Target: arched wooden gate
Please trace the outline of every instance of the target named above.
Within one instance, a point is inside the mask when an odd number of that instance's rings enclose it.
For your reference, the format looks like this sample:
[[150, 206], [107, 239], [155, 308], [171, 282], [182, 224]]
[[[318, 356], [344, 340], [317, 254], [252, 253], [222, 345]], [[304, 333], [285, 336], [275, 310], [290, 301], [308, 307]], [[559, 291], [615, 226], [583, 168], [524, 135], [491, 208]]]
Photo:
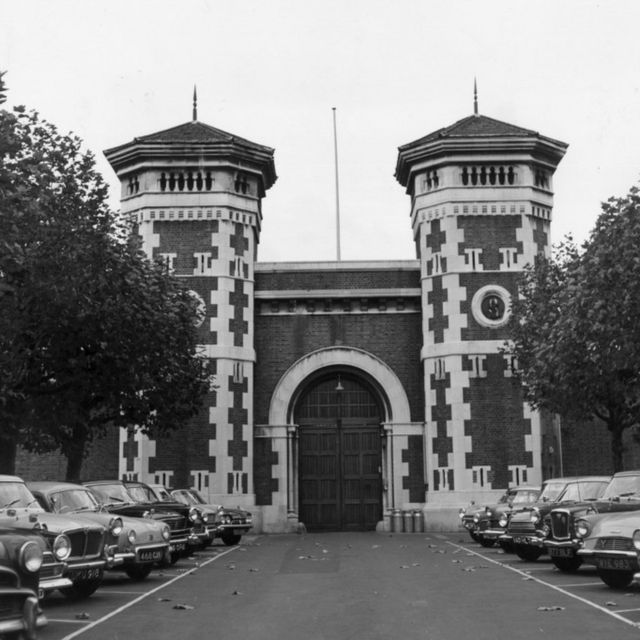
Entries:
[[351, 375], [333, 373], [325, 377], [314, 380], [302, 394], [294, 412], [294, 420], [299, 426], [298, 464], [299, 474], [299, 518], [310, 531], [373, 530], [382, 517], [381, 407], [375, 393], [364, 381]]

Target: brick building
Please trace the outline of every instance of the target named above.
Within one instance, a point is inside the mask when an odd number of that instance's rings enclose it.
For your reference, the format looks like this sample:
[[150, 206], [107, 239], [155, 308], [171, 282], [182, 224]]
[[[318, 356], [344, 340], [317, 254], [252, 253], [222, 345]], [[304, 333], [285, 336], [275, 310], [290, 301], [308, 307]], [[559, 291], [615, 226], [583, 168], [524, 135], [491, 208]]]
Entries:
[[408, 193], [417, 257], [405, 261], [261, 263], [257, 260], [262, 218], [261, 201], [276, 179], [273, 150], [197, 121], [135, 139], [105, 153], [122, 184], [122, 212], [136, 222], [149, 257], [162, 260], [185, 281], [200, 301], [199, 330], [204, 352], [216, 362], [216, 382], [199, 417], [169, 437], [153, 441], [132, 430], [122, 432], [118, 448], [119, 475], [176, 486], [195, 486], [215, 501], [251, 509], [261, 531], [290, 531], [303, 522], [309, 529], [342, 530], [386, 527], [393, 509], [422, 509], [428, 528], [451, 528], [458, 508], [472, 499], [490, 499], [510, 484], [537, 482], [558, 470], [557, 424], [528, 409], [500, 348], [507, 337], [509, 306], [519, 271], [539, 253], [548, 254], [553, 201], [553, 175], [568, 146], [556, 140], [476, 113], [399, 148], [395, 177]]

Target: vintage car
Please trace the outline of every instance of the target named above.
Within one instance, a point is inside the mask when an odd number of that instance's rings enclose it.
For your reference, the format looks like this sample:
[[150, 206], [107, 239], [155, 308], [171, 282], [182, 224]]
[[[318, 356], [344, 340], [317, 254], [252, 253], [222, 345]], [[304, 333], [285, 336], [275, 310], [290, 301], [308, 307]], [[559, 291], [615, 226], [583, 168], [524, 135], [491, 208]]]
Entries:
[[170, 560], [169, 551], [170, 530], [167, 524], [155, 520], [114, 515], [104, 510], [87, 487], [71, 483], [55, 482], [32, 482], [27, 485], [43, 508], [48, 512], [62, 514], [72, 514], [75, 519], [84, 519], [101, 525], [107, 530], [107, 569], [124, 571], [132, 579], [141, 580], [146, 578], [154, 566], [168, 564]]
[[39, 575], [48, 547], [46, 542], [39, 534], [22, 532], [9, 529], [0, 529], [0, 638], [11, 637], [35, 638], [37, 629], [46, 625], [47, 621], [39, 605], [38, 593], [39, 583]]
[[555, 478], [544, 481], [540, 495], [535, 503], [511, 513], [505, 532], [499, 539], [502, 544], [513, 545], [513, 550], [522, 560], [531, 561], [537, 560], [546, 550], [544, 543], [550, 532], [550, 528], [545, 519], [553, 508], [563, 505], [584, 502], [597, 499], [602, 495], [610, 480], [610, 476], [582, 476], [578, 477]]
[[199, 544], [199, 540], [193, 532], [194, 521], [200, 516], [182, 508], [178, 511], [168, 508], [166, 504], [159, 507], [157, 501], [148, 502], [133, 496], [122, 481], [116, 480], [87, 481], [82, 485], [89, 488], [101, 505], [110, 513], [138, 518], [148, 518], [166, 523], [170, 529], [170, 563], [175, 563], [180, 558], [190, 554], [192, 547]]
[[576, 534], [582, 539], [583, 545], [577, 552], [586, 564], [594, 565], [601, 580], [610, 587], [617, 589], [624, 589], [634, 580], [634, 576], [640, 569], [638, 558], [640, 551], [640, 511], [628, 511], [628, 512], [588, 515], [576, 521]]
[[[500, 499], [498, 503], [487, 505], [480, 512], [477, 517], [475, 534], [480, 544], [485, 547], [492, 547], [496, 542], [500, 542], [500, 538], [505, 532], [510, 514], [536, 502], [541, 490], [541, 486], [530, 486], [524, 485], [508, 489]], [[511, 550], [508, 544], [502, 542], [502, 546], [507, 550]]]
[[544, 544], [555, 566], [560, 570], [566, 572], [575, 572], [581, 566], [583, 559], [577, 552], [582, 546], [582, 538], [576, 533], [575, 522], [587, 515], [640, 510], [640, 470], [616, 473], [611, 479], [602, 496], [598, 499], [580, 503], [564, 505], [553, 509], [549, 515], [549, 521], [550, 533]]
[[232, 546], [239, 543], [243, 534], [247, 533], [253, 525], [253, 522], [251, 513], [241, 509], [234, 509], [208, 503], [196, 489], [175, 489], [170, 492], [174, 498], [186, 505], [191, 505], [203, 509], [207, 508], [215, 513], [215, 537], [221, 538], [224, 544], [228, 546]]
[[465, 508], [460, 508], [458, 514], [460, 521], [462, 527], [467, 530], [472, 540], [476, 542], [481, 542], [477, 534], [478, 524], [480, 518], [480, 514], [485, 508], [475, 503], [475, 501], [471, 501], [469, 505]]
[[45, 593], [57, 587], [67, 597], [77, 599], [90, 596], [99, 586], [102, 581], [104, 568], [107, 562], [105, 543], [105, 529], [102, 525], [74, 519], [71, 515], [58, 515], [45, 512], [23, 481], [19, 477], [2, 475], [0, 479], [0, 526], [21, 530], [36, 531], [49, 542], [50, 549], [58, 560], [64, 562], [63, 581], [45, 575], [41, 577], [40, 589]]

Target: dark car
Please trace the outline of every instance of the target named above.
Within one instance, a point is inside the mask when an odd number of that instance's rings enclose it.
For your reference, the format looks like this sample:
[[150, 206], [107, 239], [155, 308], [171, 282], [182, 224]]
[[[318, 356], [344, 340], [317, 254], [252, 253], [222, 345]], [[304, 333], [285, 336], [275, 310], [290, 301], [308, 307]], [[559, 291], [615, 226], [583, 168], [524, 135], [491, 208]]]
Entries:
[[590, 514], [601, 514], [640, 510], [640, 470], [616, 473], [611, 479], [603, 494], [600, 498], [582, 503], [568, 504], [552, 509], [549, 515], [550, 536], [543, 542], [553, 563], [560, 570], [566, 572], [575, 572], [583, 562], [583, 556], [579, 555], [578, 551], [583, 545], [583, 538], [576, 530], [576, 522]]
[[513, 545], [513, 550], [522, 560], [531, 561], [537, 560], [546, 550], [544, 543], [550, 532], [547, 516], [552, 509], [561, 505], [579, 503], [597, 499], [603, 494], [610, 480], [610, 476], [581, 476], [549, 479], [543, 482], [541, 492], [537, 500], [534, 504], [514, 512], [510, 516], [505, 533], [500, 538], [503, 544]]
[[225, 545], [230, 546], [235, 545], [239, 543], [243, 534], [247, 533], [253, 525], [253, 522], [251, 513], [241, 509], [226, 508], [221, 505], [209, 504], [196, 489], [176, 489], [171, 492], [175, 499], [187, 505], [197, 506], [200, 509], [208, 509], [215, 513], [215, 537], [221, 538]]
[[0, 479], [0, 526], [15, 529], [30, 531], [35, 530], [47, 540], [54, 557], [64, 562], [64, 571], [61, 579], [41, 573], [40, 590], [47, 592], [57, 587], [67, 597], [76, 599], [90, 596], [99, 586], [102, 580], [104, 568], [107, 562], [105, 544], [105, 528], [97, 524], [75, 519], [69, 515], [59, 515], [45, 512], [23, 481], [19, 477], [2, 475]]
[[[490, 547], [499, 542], [501, 537], [505, 532], [510, 514], [536, 502], [541, 490], [541, 486], [533, 486], [523, 485], [508, 489], [497, 503], [485, 506], [479, 513], [477, 517], [475, 534], [480, 544], [485, 547]], [[503, 547], [510, 548], [502, 542]]]
[[198, 515], [180, 504], [178, 510], [171, 508], [173, 503], [159, 504], [155, 498], [150, 501], [144, 496], [133, 495], [124, 482], [117, 480], [102, 480], [82, 483], [89, 488], [105, 509], [114, 514], [140, 518], [149, 518], [164, 522], [169, 526], [171, 534], [170, 541], [170, 562], [175, 563], [180, 558], [189, 554], [193, 546], [199, 544], [199, 540], [193, 532], [194, 521], [198, 519]]
[[0, 637], [16, 637], [35, 638], [37, 629], [47, 624], [47, 620], [40, 608], [38, 599], [39, 575], [48, 546], [39, 534], [26, 533], [9, 529], [0, 529]]
[[166, 523], [145, 518], [136, 518], [112, 514], [102, 508], [90, 490], [85, 486], [62, 482], [32, 482], [28, 486], [42, 507], [48, 512], [62, 514], [72, 514], [75, 519], [83, 519], [102, 525], [107, 531], [106, 545], [108, 550], [107, 557], [107, 568], [113, 570], [124, 570], [131, 579], [141, 580], [147, 577], [154, 566], [168, 564], [170, 560], [169, 551], [170, 529]]

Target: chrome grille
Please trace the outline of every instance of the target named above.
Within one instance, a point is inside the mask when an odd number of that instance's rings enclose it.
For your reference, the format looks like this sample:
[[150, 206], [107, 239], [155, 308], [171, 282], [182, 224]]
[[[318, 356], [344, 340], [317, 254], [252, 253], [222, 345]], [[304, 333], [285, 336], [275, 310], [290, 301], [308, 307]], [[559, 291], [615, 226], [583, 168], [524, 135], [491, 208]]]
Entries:
[[515, 521], [511, 520], [508, 526], [508, 530], [507, 530], [510, 535], [535, 535], [536, 530], [534, 524], [529, 520]]
[[6, 620], [10, 620], [14, 618], [18, 618], [22, 616], [22, 609], [25, 599], [25, 594], [20, 594], [0, 593], [0, 621]]
[[43, 563], [39, 572], [39, 576], [41, 579], [46, 578], [60, 577], [63, 573], [64, 567], [63, 563], [56, 562], [52, 553], [50, 552], [45, 552]]
[[568, 511], [559, 511], [555, 510], [550, 513], [552, 537], [557, 540], [565, 540], [570, 538], [570, 515]]
[[92, 557], [101, 555], [104, 542], [104, 536], [102, 530], [81, 530], [67, 533], [71, 543], [71, 551], [70, 558], [82, 558], [86, 556]]
[[633, 551], [634, 549], [631, 538], [615, 537], [610, 538], [599, 538], [596, 543], [595, 549], [599, 550], [614, 551]]

